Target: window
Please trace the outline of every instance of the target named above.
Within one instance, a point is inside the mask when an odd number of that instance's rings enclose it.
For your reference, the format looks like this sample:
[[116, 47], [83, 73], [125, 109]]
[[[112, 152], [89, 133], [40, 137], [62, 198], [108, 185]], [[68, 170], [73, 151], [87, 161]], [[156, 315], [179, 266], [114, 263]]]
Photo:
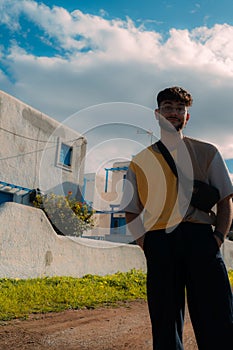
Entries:
[[72, 154], [73, 148], [63, 143], [61, 143], [60, 152], [59, 163], [65, 166], [70, 167], [71, 167], [72, 159]]

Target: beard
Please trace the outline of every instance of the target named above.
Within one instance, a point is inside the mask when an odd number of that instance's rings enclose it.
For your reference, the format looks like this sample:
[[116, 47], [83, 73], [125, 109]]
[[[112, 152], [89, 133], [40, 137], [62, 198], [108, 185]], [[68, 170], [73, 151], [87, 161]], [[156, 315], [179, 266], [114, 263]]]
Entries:
[[178, 132], [184, 128], [184, 120], [180, 121], [174, 125], [168, 120], [162, 116], [159, 119], [159, 124], [160, 128], [167, 131], [171, 133], [175, 133]]

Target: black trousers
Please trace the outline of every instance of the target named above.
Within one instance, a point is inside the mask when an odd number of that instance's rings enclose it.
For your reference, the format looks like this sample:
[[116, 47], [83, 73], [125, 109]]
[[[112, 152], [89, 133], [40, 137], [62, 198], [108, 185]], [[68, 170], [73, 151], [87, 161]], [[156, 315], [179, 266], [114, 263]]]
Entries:
[[173, 232], [167, 233], [163, 230], [151, 231], [147, 232], [144, 241], [144, 251], [147, 262], [147, 288], [148, 304], [152, 327], [154, 350], [183, 350], [182, 335], [184, 318], [185, 298], [187, 297], [188, 307], [199, 350], [233, 350], [233, 302], [232, 293], [226, 269], [211, 227], [205, 224], [181, 223]]

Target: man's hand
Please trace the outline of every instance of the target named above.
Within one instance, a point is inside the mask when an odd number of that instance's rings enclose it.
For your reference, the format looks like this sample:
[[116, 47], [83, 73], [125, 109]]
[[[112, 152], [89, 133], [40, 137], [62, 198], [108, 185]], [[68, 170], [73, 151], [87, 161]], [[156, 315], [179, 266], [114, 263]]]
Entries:
[[219, 247], [223, 244], [224, 239], [228, 233], [229, 232], [233, 217], [233, 211], [232, 198], [233, 197], [229, 196], [222, 200], [218, 203], [217, 204], [217, 217], [215, 230], [213, 233]]
[[223, 243], [219, 238], [219, 237], [214, 234], [214, 236], [217, 242], [219, 249]]

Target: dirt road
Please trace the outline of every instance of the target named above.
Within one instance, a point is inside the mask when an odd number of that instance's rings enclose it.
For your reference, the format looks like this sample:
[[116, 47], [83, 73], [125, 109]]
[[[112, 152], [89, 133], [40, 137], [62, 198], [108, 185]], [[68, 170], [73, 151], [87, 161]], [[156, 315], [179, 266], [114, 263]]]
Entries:
[[[26, 320], [16, 320], [0, 323], [0, 350], [49, 350], [108, 350], [152, 350], [151, 332], [150, 323], [146, 302], [142, 301], [135, 301], [113, 308], [100, 308], [92, 310], [70, 310], [60, 313], [56, 313], [33, 315]], [[197, 346], [194, 338], [192, 326], [191, 326], [188, 314], [185, 321], [184, 336], [184, 342], [185, 350], [197, 350]]]

